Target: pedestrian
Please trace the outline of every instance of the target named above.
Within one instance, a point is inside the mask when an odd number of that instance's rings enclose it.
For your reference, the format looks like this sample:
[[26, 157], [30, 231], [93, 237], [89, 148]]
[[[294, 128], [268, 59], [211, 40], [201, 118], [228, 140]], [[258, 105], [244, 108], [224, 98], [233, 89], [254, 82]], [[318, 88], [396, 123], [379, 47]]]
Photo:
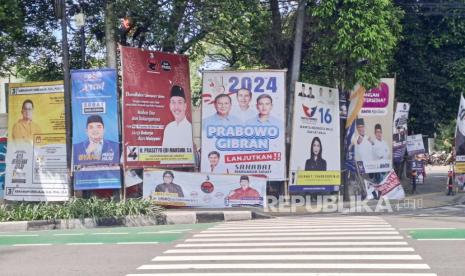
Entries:
[[417, 176], [417, 172], [416, 170], [412, 170], [411, 175], [412, 192], [412, 194], [416, 193]]
[[450, 171], [448, 173], [448, 179], [447, 183], [448, 191], [447, 196], [451, 196], [454, 195], [453, 192], [453, 173], [454, 172]]

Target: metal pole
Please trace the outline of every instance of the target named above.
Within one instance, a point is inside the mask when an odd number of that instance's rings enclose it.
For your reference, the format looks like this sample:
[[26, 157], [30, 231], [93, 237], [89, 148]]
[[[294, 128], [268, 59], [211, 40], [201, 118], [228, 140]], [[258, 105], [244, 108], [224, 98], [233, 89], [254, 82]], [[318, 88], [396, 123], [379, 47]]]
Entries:
[[67, 35], [67, 26], [66, 3], [64, 0], [61, 0], [61, 8], [62, 16], [61, 20], [62, 36], [62, 46], [64, 82], [64, 92], [65, 114], [65, 129], [66, 133], [67, 165], [69, 175], [71, 175], [71, 104], [70, 106], [71, 101], [70, 84], [69, 51]]

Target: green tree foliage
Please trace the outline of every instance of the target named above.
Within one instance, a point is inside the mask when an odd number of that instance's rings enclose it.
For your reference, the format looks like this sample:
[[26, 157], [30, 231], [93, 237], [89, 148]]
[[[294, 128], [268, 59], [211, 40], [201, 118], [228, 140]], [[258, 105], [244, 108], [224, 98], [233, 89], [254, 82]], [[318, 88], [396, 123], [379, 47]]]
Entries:
[[[410, 117], [410, 128], [416, 133], [421, 133], [431, 136], [435, 133], [442, 136], [442, 132], [456, 116], [459, 103], [460, 95], [465, 89], [465, 24], [463, 11], [446, 12], [440, 9], [435, 12], [427, 12], [420, 10], [418, 4], [426, 1], [405, 1], [395, 1], [405, 9], [406, 15], [402, 22], [403, 26], [403, 38], [395, 57], [396, 61], [393, 68], [397, 73], [396, 93], [399, 101], [411, 102]], [[443, 1], [451, 3], [456, 1]]]

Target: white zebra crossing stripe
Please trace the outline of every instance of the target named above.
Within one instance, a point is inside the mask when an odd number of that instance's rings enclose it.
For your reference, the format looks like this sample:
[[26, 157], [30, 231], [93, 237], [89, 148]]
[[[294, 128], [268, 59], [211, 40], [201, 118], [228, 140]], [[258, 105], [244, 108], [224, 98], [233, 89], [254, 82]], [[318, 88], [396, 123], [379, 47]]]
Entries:
[[268, 252], [329, 252], [412, 252], [415, 250], [410, 247], [335, 247], [315, 248], [317, 247], [309, 248], [251, 248], [237, 249], [239, 248], [231, 249], [179, 249], [167, 250], [164, 254], [195, 253], [229, 253]]
[[[438, 276], [434, 273], [338, 273], [340, 272], [334, 273], [293, 273], [286, 272], [282, 273], [164, 273], [163, 276]], [[160, 276], [160, 274], [128, 274], [125, 276]]]
[[[389, 225], [383, 225], [381, 226], [377, 225], [373, 226], [369, 225], [360, 225], [333, 225], [329, 226], [319, 225], [309, 227], [309, 226], [302, 225], [292, 226], [293, 229], [337, 229], [341, 228], [348, 229], [363, 229], [367, 228], [374, 229], [395, 229]], [[209, 231], [219, 231], [240, 230], [255, 230], [278, 229], [289, 229], [289, 226], [273, 226], [269, 226], [239, 227], [215, 227], [209, 228]]]
[[289, 255], [210, 255], [194, 256], [190, 255], [182, 256], [158, 256], [151, 260], [156, 261], [202, 261], [209, 260], [207, 261], [238, 260], [246, 260], [250, 261], [255, 260], [422, 260], [421, 256], [417, 255], [375, 255], [373, 254], [367, 255], [307, 255], [287, 254]]
[[213, 263], [211, 264], [169, 264], [143, 265], [137, 269], [146, 270], [151, 269], [155, 270], [182, 269], [184, 270], [189, 269], [233, 269], [237, 268], [246, 269], [402, 269], [406, 270], [415, 269], [431, 269], [427, 264], [413, 264], [407, 263], [403, 264], [395, 263], [221, 263]]
[[310, 237], [295, 236], [293, 237], [268, 237], [238, 238], [218, 238], [186, 239], [186, 242], [215, 242], [238, 241], [294, 241], [299, 240], [297, 241], [322, 240], [381, 240], [400, 240], [404, 238], [401, 236], [332, 236]]
[[[320, 236], [335, 235], [339, 235], [344, 234], [339, 232], [331, 232], [328, 231], [324, 232], [285, 232], [263, 233], [236, 233], [216, 234], [218, 233], [212, 234], [197, 234], [193, 236], [195, 237], [246, 237], [261, 236], [259, 237], [268, 236]], [[358, 232], [352, 232], [347, 235], [393, 235], [400, 233], [396, 231], [392, 231], [364, 232], [360, 231]]]
[[404, 241], [384, 242], [368, 242], [364, 241], [348, 242], [337, 242], [330, 241], [326, 242], [278, 242], [266, 243], [268, 242], [250, 243], [197, 243], [179, 244], [174, 247], [224, 247], [249, 247], [272, 246], [298, 246], [296, 247], [305, 246], [345, 246], [354, 245], [363, 246], [372, 245], [385, 246], [390, 245], [394, 246], [403, 245], [408, 245], [408, 243]]
[[[293, 227], [292, 229], [286, 228], [288, 229], [276, 229], [270, 228], [258, 230], [257, 229], [245, 230], [207, 230], [200, 232], [203, 233], [256, 233], [279, 232], [314, 232], [321, 231], [325, 230], [321, 228], [315, 229], [307, 229], [309, 228], [296, 229]], [[340, 228], [330, 229], [326, 230], [334, 232], [338, 232], [345, 231], [343, 232], [362, 231], [395, 231], [395, 228], [385, 228], [387, 227], [379, 228], [342, 228], [338, 227]]]

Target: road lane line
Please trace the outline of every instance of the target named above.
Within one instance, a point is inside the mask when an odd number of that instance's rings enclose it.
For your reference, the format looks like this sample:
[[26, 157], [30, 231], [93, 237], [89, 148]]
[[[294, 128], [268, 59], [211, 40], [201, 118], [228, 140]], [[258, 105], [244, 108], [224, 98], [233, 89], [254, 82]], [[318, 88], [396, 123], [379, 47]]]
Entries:
[[12, 246], [20, 247], [31, 246], [49, 246], [53, 244], [47, 243], [38, 243], [36, 244], [13, 244]]
[[99, 242], [91, 242], [85, 243], [87, 242], [83, 242], [81, 243], [66, 243], [66, 245], [103, 245], [103, 243]]
[[191, 255], [177, 256], [158, 256], [151, 260], [154, 261], [206, 261], [204, 260], [213, 261], [222, 261], [226, 260], [230, 261], [235, 260], [259, 261], [264, 260], [422, 260], [421, 256], [416, 254], [408, 255], [403, 254], [387, 255], [376, 255], [372, 254], [368, 255], [325, 255], [315, 254], [313, 255], [279, 254], [277, 255], [209, 255], [195, 256]]
[[36, 234], [0, 234], [0, 237], [37, 237], [40, 235]]
[[55, 236], [82, 236], [86, 234], [84, 233], [61, 233], [57, 234], [52, 234]]
[[91, 233], [91, 235], [127, 235], [130, 233], [126, 232], [104, 232], [100, 233]]
[[117, 242], [118, 245], [137, 245], [152, 244], [159, 244], [159, 242]]

